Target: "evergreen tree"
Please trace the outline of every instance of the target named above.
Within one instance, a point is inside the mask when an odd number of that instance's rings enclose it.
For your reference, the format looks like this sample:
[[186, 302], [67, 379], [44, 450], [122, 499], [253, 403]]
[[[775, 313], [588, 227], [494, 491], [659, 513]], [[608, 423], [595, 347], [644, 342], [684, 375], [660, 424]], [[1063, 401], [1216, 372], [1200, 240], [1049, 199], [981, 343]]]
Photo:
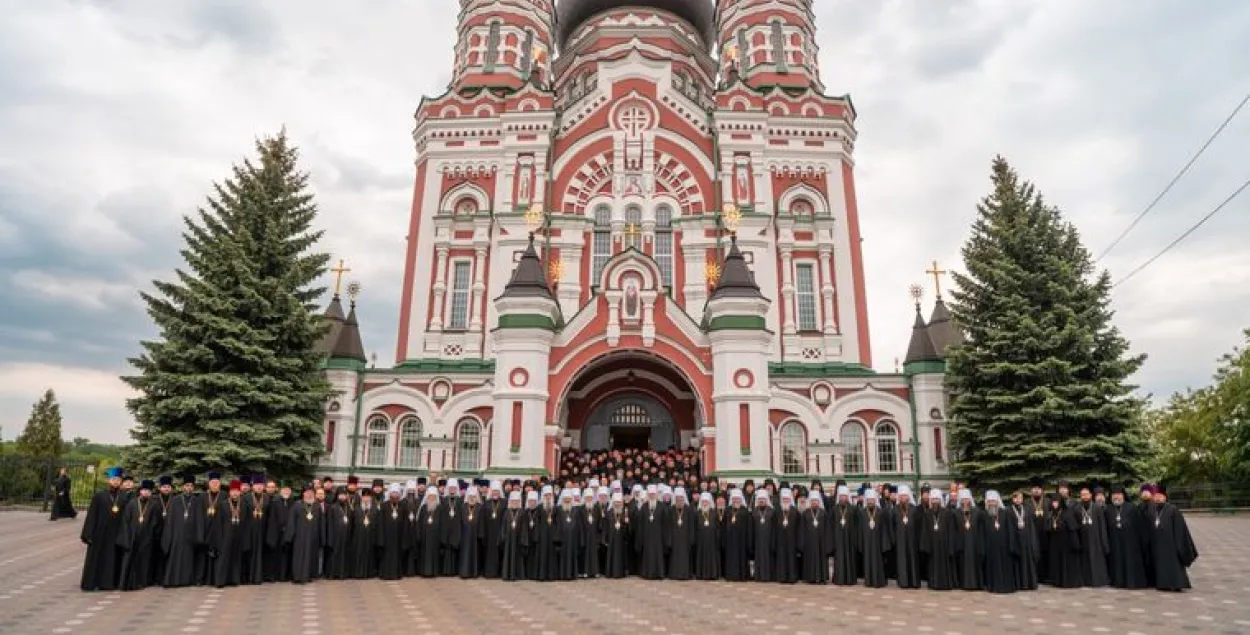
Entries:
[[1141, 422], [1140, 403], [1132, 397], [1128, 378], [1139, 368], [1145, 357], [1128, 355], [1129, 344], [1111, 323], [1110, 274], [1097, 271], [1075, 228], [1028, 182], [1022, 181], [1002, 157], [996, 157], [992, 167], [993, 191], [978, 204], [978, 215], [963, 251], [966, 274], [956, 273], [951, 315], [967, 334], [967, 343], [950, 351], [947, 376], [951, 393], [951, 436], [957, 473], [976, 485], [1019, 486], [1034, 478], [1108, 484], [1127, 481], [1141, 474], [1148, 447]]
[[15, 442], [16, 454], [20, 456], [47, 459], [59, 458], [63, 453], [64, 447], [62, 439], [62, 416], [53, 389], [47, 389], [42, 398], [33, 405], [27, 424]]
[[229, 472], [262, 471], [281, 477], [304, 476], [320, 454], [324, 405], [332, 392], [321, 371], [321, 355], [314, 349], [325, 329], [312, 304], [325, 290], [313, 286], [326, 267], [328, 256], [313, 250], [322, 233], [311, 229], [316, 210], [306, 174], [297, 169], [297, 150], [289, 145], [285, 133], [256, 143], [257, 163], [247, 160], [233, 168], [230, 178], [216, 185], [204, 208], [185, 220], [183, 257], [187, 267], [176, 271], [176, 281], [156, 281], [154, 294], [141, 293], [161, 338], [142, 342], [143, 354], [129, 361], [140, 373], [123, 379], [141, 394], [127, 403], [138, 423], [132, 434], [137, 443], [126, 455], [129, 466], [145, 473], [196, 472], [216, 468]]

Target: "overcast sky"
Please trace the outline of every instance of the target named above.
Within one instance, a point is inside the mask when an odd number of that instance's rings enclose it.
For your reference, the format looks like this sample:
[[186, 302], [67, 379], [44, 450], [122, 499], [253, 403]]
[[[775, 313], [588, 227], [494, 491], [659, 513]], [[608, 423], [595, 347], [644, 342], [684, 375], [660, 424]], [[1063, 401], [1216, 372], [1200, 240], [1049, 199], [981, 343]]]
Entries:
[[[126, 387], [118, 380], [140, 339], [154, 333], [136, 293], [178, 265], [180, 219], [248, 152], [254, 138], [286, 126], [311, 174], [327, 232], [323, 248], [345, 259], [364, 288], [360, 309], [366, 348], [388, 364], [394, 356], [404, 244], [413, 169], [412, 114], [422, 95], [441, 94], [449, 81], [457, 4], [454, 0], [290, 1], [0, 0], [0, 362], [0, 422], [5, 440], [15, 437], [44, 388], [56, 388], [65, 412], [65, 436], [127, 442]], [[858, 112], [857, 175], [875, 363], [886, 372], [905, 351], [912, 317], [907, 285], [922, 281], [930, 259], [954, 268], [978, 199], [987, 192], [990, 158], [1001, 152], [1079, 226], [1089, 247], [1097, 253], [1146, 205], [1250, 89], [1250, 3], [1238, 0], [940, 1], [819, 0], [816, 4], [823, 78], [831, 94], [851, 93]], [[1237, 343], [1250, 318], [1249, 193], [1172, 252], [1114, 292], [1118, 323], [1149, 360], [1137, 379], [1145, 391], [1160, 394], [1206, 383], [1217, 358]], [[1250, 177], [1250, 111], [1231, 124], [1189, 175], [1102, 264], [1123, 275], [1163, 246]]]

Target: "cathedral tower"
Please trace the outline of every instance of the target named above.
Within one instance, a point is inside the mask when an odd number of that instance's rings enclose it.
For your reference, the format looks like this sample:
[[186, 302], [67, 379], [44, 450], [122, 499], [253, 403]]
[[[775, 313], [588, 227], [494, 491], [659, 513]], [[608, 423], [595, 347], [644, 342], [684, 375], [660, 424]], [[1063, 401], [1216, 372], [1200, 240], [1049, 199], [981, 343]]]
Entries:
[[453, 87], [458, 90], [486, 87], [503, 87], [516, 89], [532, 79], [541, 80], [551, 56], [554, 15], [551, 0], [460, 0], [461, 10], [458, 22], [458, 38], [456, 46]]
[[824, 91], [819, 78], [818, 55], [812, 11], [812, 0], [722, 0], [718, 3], [716, 23], [718, 42], [721, 53], [721, 71], [726, 78], [735, 76], [753, 88], [776, 86], [795, 88], [813, 87], [818, 91]]

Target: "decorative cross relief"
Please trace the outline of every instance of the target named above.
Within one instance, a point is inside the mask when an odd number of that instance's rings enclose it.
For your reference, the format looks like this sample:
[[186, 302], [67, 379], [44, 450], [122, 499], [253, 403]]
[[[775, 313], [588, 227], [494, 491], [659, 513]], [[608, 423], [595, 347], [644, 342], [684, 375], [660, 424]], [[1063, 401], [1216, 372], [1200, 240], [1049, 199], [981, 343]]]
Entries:
[[621, 109], [616, 119], [616, 125], [624, 134], [624, 165], [626, 170], [641, 170], [642, 164], [644, 141], [644, 133], [652, 128], [655, 124], [651, 111], [640, 105], [630, 105]]

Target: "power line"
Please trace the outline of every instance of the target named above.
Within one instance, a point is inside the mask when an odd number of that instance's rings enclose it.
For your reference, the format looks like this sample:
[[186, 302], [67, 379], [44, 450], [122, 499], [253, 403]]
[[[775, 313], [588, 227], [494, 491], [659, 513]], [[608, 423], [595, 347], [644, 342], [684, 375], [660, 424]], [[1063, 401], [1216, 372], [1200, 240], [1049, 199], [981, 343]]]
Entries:
[[1138, 224], [1161, 200], [1188, 171], [1229, 124], [1250, 100], [1250, 94], [1247, 94], [1231, 113], [1199, 149], [1163, 189], [1112, 242], [1097, 258], [1095, 262], [1102, 261]]
[[1250, 186], [1250, 178], [1246, 181], [1216, 207], [1160, 251], [1116, 282], [1111, 286], [1114, 288], [1128, 281], [1180, 243], [1231, 202]]

